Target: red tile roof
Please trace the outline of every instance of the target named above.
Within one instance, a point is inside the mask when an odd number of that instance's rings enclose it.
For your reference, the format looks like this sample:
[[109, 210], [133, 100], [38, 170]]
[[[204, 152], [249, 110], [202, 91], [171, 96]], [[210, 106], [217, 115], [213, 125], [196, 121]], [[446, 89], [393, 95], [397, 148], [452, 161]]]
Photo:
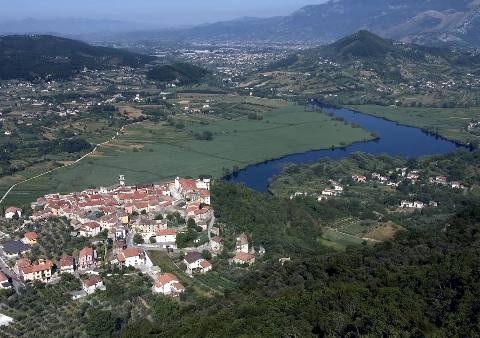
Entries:
[[92, 256], [93, 258], [94, 254], [94, 250], [91, 248], [86, 247], [81, 250], [80, 249], [79, 256], [79, 257], [83, 257]]
[[211, 267], [212, 265], [211, 263], [206, 260], [204, 260], [200, 262], [200, 266], [205, 269]]
[[37, 234], [34, 232], [28, 232], [24, 234], [24, 237], [28, 239], [29, 241], [33, 241], [37, 239]]
[[90, 287], [95, 285], [103, 281], [101, 279], [98, 275], [91, 275], [86, 279], [82, 280], [82, 284], [87, 287]]
[[156, 235], [159, 236], [177, 235], [177, 231], [174, 229], [160, 229], [156, 231]]
[[155, 282], [156, 287], [161, 287], [166, 284], [174, 281], [178, 282], [178, 278], [174, 275], [171, 273], [162, 273], [157, 276], [156, 284]]
[[46, 261], [38, 264], [36, 264], [21, 268], [21, 271], [25, 274], [44, 271], [49, 270], [53, 267], [53, 263], [49, 260]]
[[249, 262], [254, 259], [254, 256], [252, 254], [241, 252], [237, 252], [234, 258], [241, 261], [245, 262]]
[[74, 261], [73, 257], [69, 256], [64, 256], [60, 258], [59, 263], [60, 267], [66, 267], [73, 266], [74, 262]]

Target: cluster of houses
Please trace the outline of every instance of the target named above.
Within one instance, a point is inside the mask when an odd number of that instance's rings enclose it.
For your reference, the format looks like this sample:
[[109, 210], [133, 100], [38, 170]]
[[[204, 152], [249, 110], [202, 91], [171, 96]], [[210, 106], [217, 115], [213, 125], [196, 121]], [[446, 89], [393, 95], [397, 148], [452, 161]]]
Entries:
[[[351, 178], [354, 183], [361, 184], [367, 183], [371, 180], [378, 183], [397, 188], [403, 180], [407, 180], [410, 184], [415, 184], [421, 179], [421, 170], [415, 169], [410, 170], [406, 168], [398, 168], [389, 172], [390, 175], [395, 172], [399, 178], [398, 180], [394, 181], [376, 172], [369, 174], [370, 179], [366, 176], [360, 175], [352, 175]], [[319, 202], [327, 199], [332, 196], [336, 197], [342, 195], [344, 191], [344, 187], [336, 181], [330, 179], [330, 187], [326, 188], [319, 194], [314, 193], [310, 194], [306, 192], [296, 192], [290, 196], [290, 199], [312, 196], [317, 198]], [[454, 189], [465, 189], [461, 182], [455, 181], [449, 181], [446, 176], [436, 176], [434, 177], [429, 177], [428, 183], [436, 184], [450, 187]], [[410, 201], [404, 200], [400, 202], [400, 208], [411, 209], [422, 209], [428, 207], [437, 207], [439, 203], [432, 201], [426, 203], [418, 201]]]
[[436, 176], [434, 177], [430, 177], [429, 180], [430, 183], [435, 184], [446, 186], [448, 186], [454, 189], [463, 189], [465, 188], [461, 182], [455, 181], [449, 181], [447, 176]]
[[[420, 180], [421, 174], [421, 170], [416, 169], [410, 170], [407, 168], [396, 168], [395, 172], [401, 179], [394, 182], [378, 173], [373, 173], [370, 175], [372, 180], [389, 186], [398, 187], [402, 180], [408, 180], [412, 184], [416, 184]], [[429, 183], [442, 185], [450, 187], [456, 189], [463, 189], [464, 187], [460, 182], [456, 181], [449, 181], [446, 176], [437, 176], [433, 177], [429, 177]], [[353, 175], [352, 180], [357, 183], [368, 183], [368, 180], [366, 176], [357, 175]], [[389, 174], [393, 174], [392, 170]]]
[[[173, 182], [144, 186], [125, 186], [124, 177], [120, 175], [120, 184], [109, 188], [89, 189], [78, 193], [76, 192], [64, 195], [56, 194], [50, 194], [38, 199], [32, 204], [33, 214], [30, 218], [34, 222], [54, 216], [63, 216], [70, 220], [71, 225], [84, 237], [94, 237], [99, 235], [102, 231], [107, 230], [112, 238], [123, 236], [126, 225], [142, 234], [145, 238], [158, 237], [156, 242], [175, 242], [171, 236], [166, 236], [161, 230], [167, 229], [167, 222], [165, 218], [168, 214], [177, 213], [187, 219], [191, 218], [198, 224], [204, 228], [213, 215], [210, 205], [210, 179], [197, 180], [176, 178]], [[135, 224], [131, 224], [132, 215], [139, 214], [143, 217], [136, 219]]]
[[330, 180], [330, 185], [329, 187], [322, 190], [321, 194], [315, 194], [317, 193], [310, 194], [306, 192], [295, 192], [294, 194], [290, 195], [290, 199], [292, 199], [300, 197], [306, 197], [311, 196], [317, 198], [318, 201], [324, 201], [328, 199], [330, 197], [337, 197], [343, 194], [344, 190], [344, 188], [341, 184], [336, 181], [332, 180]]

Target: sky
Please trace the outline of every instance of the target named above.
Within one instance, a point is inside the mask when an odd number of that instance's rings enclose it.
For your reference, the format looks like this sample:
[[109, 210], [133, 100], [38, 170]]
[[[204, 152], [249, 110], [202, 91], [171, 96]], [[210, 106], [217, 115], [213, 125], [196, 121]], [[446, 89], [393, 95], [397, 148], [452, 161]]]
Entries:
[[0, 0], [0, 19], [4, 21], [10, 21], [28, 18], [44, 19], [63, 18], [112, 19], [133, 22], [140, 22], [152, 24], [173, 26], [182, 25], [188, 25], [225, 20], [247, 16], [269, 17], [271, 16], [286, 15], [308, 4], [318, 4], [327, 0]]

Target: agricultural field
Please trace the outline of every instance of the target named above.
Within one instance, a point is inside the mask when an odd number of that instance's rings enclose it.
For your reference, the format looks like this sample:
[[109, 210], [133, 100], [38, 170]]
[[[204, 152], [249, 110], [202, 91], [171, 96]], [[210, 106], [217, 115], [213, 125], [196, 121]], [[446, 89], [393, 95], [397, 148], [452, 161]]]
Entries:
[[[257, 118], [253, 119], [243, 115], [235, 119], [226, 119], [214, 114], [195, 114], [187, 113], [177, 114], [166, 122], [143, 121], [130, 126], [113, 142], [100, 148], [98, 152], [75, 165], [31, 181], [15, 188], [5, 203], [22, 205], [48, 192], [64, 192], [75, 191], [95, 186], [107, 186], [116, 183], [119, 174], [125, 175], [128, 184], [153, 182], [176, 176], [188, 176], [209, 175], [218, 178], [233, 170], [252, 164], [294, 153], [346, 145], [353, 142], [371, 139], [371, 134], [364, 130], [347, 125], [320, 112], [305, 111], [305, 107], [279, 100], [249, 99], [249, 109], [255, 106]], [[0, 188], [3, 192], [7, 189], [8, 184], [2, 183]], [[260, 110], [259, 106], [269, 106]]]
[[480, 107], [470, 108], [431, 108], [409, 107], [384, 106], [368, 105], [353, 105], [347, 107], [354, 110], [381, 117], [407, 125], [418, 127], [437, 134], [448, 139], [464, 143], [468, 143], [473, 142], [478, 144], [480, 137], [467, 131], [467, 125], [473, 120], [479, 121], [480, 117]]

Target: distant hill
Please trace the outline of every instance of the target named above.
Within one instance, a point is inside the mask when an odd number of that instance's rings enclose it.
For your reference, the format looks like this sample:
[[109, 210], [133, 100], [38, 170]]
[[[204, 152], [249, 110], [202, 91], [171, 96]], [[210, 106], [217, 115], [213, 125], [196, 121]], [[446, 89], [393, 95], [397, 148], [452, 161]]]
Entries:
[[366, 103], [393, 104], [400, 100], [407, 102], [418, 101], [425, 105], [436, 106], [446, 104], [450, 106], [464, 106], [480, 104], [480, 52], [457, 48], [425, 46], [386, 39], [367, 31], [362, 30], [326, 46], [300, 51], [280, 61], [268, 66], [249, 79], [249, 86], [255, 88], [258, 93], [264, 88], [273, 88], [276, 94], [281, 96], [296, 95], [327, 98], [332, 102], [335, 97], [339, 103], [361, 104]]
[[147, 77], [152, 80], [163, 82], [177, 81], [181, 84], [187, 84], [196, 83], [209, 73], [204, 69], [190, 64], [184, 63], [173, 63], [175, 64], [159, 66], [153, 68], [147, 73]]
[[414, 67], [439, 65], [441, 64], [450, 69], [444, 69], [444, 73], [459, 67], [475, 67], [480, 66], [480, 55], [470, 51], [445, 47], [432, 47], [398, 42], [393, 40], [385, 39], [364, 29], [358, 32], [343, 38], [329, 45], [311, 49], [300, 52], [267, 68], [272, 70], [276, 68], [303, 68], [313, 70], [317, 67], [319, 58], [328, 58], [340, 62], [344, 65], [352, 64], [359, 61], [376, 69], [387, 66], [399, 66], [404, 63]]
[[70, 76], [86, 67], [90, 69], [104, 69], [116, 66], [125, 66], [138, 67], [150, 62], [153, 58], [123, 50], [111, 48], [92, 46], [79, 41], [47, 35], [12, 35], [0, 37], [0, 79], [7, 79], [19, 78], [31, 80], [31, 79], [48, 77], [55, 78], [64, 78]]
[[454, 44], [468, 46], [480, 46], [480, 0], [331, 0], [323, 4], [307, 6], [287, 16], [262, 19], [256, 18], [245, 18], [229, 21], [210, 24], [174, 32], [163, 33], [159, 32], [158, 36], [186, 40], [237, 40], [310, 42], [322, 44], [331, 42], [362, 29], [366, 29], [386, 37], [407, 42], [431, 45], [446, 44]]

